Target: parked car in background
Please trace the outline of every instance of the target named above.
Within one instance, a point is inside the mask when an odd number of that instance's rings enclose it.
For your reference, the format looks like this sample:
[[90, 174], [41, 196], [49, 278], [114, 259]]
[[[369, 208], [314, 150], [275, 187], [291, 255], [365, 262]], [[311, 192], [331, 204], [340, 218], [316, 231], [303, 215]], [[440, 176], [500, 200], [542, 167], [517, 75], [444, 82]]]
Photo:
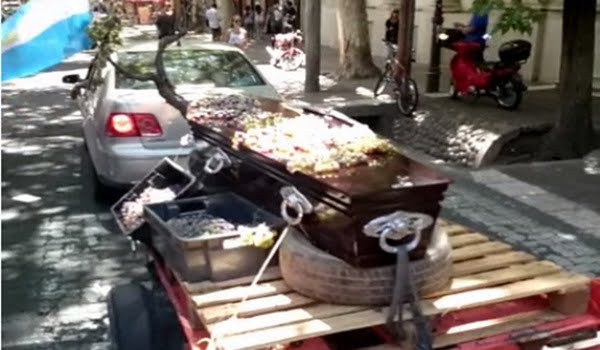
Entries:
[[[83, 117], [82, 177], [86, 185], [97, 199], [107, 192], [107, 187], [127, 188], [140, 180], [164, 157], [177, 158], [178, 163], [185, 166], [192, 146], [181, 146], [181, 138], [191, 131], [187, 122], [177, 110], [165, 102], [151, 81], [136, 81], [118, 73], [112, 65], [108, 64], [101, 70], [102, 83], [94, 88], [89, 79], [100, 66], [94, 62], [90, 66], [85, 79], [76, 74], [63, 77], [64, 83], [77, 83], [71, 95], [77, 101]], [[201, 43], [183, 39], [180, 47], [173, 45], [164, 54], [165, 68], [178, 93], [190, 101], [198, 98], [207, 91], [229, 91], [242, 92], [255, 96], [279, 100], [280, 96], [239, 49], [221, 44]], [[129, 70], [140, 73], [153, 71], [157, 42], [153, 41], [130, 46], [116, 53], [114, 59]]]

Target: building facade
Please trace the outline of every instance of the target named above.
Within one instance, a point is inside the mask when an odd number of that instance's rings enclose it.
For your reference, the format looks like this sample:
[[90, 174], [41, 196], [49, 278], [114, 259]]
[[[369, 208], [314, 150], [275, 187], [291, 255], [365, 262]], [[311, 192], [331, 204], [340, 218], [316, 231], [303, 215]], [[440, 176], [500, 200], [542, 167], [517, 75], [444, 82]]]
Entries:
[[[531, 41], [533, 45], [532, 55], [524, 67], [522, 73], [527, 81], [543, 84], [553, 84], [558, 81], [560, 65], [560, 57], [562, 41], [562, 0], [550, 0], [542, 9], [536, 0], [524, 0], [527, 4], [541, 9], [543, 14], [541, 21], [535, 24], [531, 35], [514, 33], [507, 33], [506, 35], [494, 34], [486, 51], [486, 60], [498, 60], [498, 47], [507, 40], [519, 38]], [[414, 45], [417, 63], [428, 64], [432, 37], [432, 19], [436, 0], [416, 0], [416, 7], [414, 37]], [[384, 36], [384, 24], [391, 10], [398, 7], [400, 1], [394, 0], [367, 0], [368, 22], [373, 53], [377, 56], [384, 56], [386, 52], [385, 46], [381, 40]], [[327, 46], [338, 47], [338, 31], [336, 17], [335, 0], [322, 0], [322, 43]], [[444, 0], [444, 27], [452, 27], [454, 22], [468, 23], [471, 15], [470, 9], [472, 4], [472, 0]], [[596, 61], [594, 73], [594, 87], [600, 90], [600, 16], [598, 16], [596, 28]], [[452, 53], [448, 50], [442, 49], [442, 69], [448, 66]], [[497, 18], [498, 13], [492, 13], [490, 17], [490, 32]]]

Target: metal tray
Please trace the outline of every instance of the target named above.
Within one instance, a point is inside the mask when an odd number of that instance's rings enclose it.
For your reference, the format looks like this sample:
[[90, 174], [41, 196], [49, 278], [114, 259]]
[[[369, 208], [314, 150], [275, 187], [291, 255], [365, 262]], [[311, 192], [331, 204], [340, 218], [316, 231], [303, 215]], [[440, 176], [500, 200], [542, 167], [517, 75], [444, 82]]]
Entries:
[[123, 224], [120, 212], [124, 203], [133, 199], [140, 195], [147, 187], [151, 186], [160, 189], [171, 187], [175, 193], [177, 199], [190, 193], [196, 182], [196, 177], [187, 172], [180, 166], [168, 158], [164, 158], [139, 182], [114, 204], [110, 210], [118, 226], [123, 233], [127, 235], [133, 235], [142, 230], [145, 223], [144, 220], [134, 227], [128, 228]]

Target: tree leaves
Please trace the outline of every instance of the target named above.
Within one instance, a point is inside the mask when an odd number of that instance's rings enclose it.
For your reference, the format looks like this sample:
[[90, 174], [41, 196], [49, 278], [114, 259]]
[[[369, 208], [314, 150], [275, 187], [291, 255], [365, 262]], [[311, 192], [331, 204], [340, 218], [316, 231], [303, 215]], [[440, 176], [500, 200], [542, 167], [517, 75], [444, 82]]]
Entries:
[[[480, 14], [488, 13], [495, 10], [500, 12], [500, 17], [493, 30], [493, 34], [499, 32], [505, 34], [510, 31], [514, 31], [520, 33], [532, 34], [534, 24], [541, 19], [541, 11], [528, 5], [523, 3], [523, 0], [474, 0], [473, 7], [473, 11]], [[548, 4], [550, 0], [537, 0], [542, 7]]]
[[98, 53], [95, 60], [96, 69], [93, 70], [94, 74], [91, 78], [92, 80], [90, 87], [94, 89], [102, 83], [102, 70], [105, 67], [110, 56], [116, 49], [122, 45], [122, 40], [120, 36], [122, 25], [121, 16], [124, 12], [122, 8], [122, 3], [113, 3], [110, 11], [106, 17], [94, 20], [88, 29], [88, 35], [93, 43], [97, 45]]
[[[120, 33], [123, 27], [121, 18], [125, 16], [122, 0], [104, 0], [104, 4], [108, 5], [109, 9], [107, 16], [100, 19], [96, 19], [88, 29], [88, 33], [91, 39], [97, 46], [98, 52], [94, 61], [93, 75], [91, 79], [90, 89], [96, 89], [102, 82], [102, 72], [108, 61], [114, 66], [117, 71], [131, 79], [154, 82], [159, 93], [165, 100], [169, 104], [181, 112], [184, 117], [187, 112], [188, 101], [176, 93], [175, 88], [167, 76], [163, 60], [163, 54], [168, 46], [178, 41], [187, 34], [187, 21], [186, 16], [178, 16], [176, 22], [176, 33], [159, 39], [154, 62], [155, 72], [143, 74], [138, 73], [123, 67], [110, 57], [122, 43]], [[189, 13], [192, 2], [188, 0], [178, 0], [183, 9], [183, 13]]]

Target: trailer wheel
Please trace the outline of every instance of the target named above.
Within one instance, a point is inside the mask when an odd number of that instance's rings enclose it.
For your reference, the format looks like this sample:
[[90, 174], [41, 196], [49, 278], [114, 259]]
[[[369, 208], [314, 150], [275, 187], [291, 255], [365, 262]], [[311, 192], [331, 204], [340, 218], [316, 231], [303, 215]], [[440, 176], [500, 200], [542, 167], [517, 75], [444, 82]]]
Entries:
[[[281, 246], [279, 256], [280, 269], [285, 282], [294, 290], [309, 297], [330, 303], [360, 305], [385, 305], [391, 302], [395, 271], [395, 266], [388, 266], [372, 268], [356, 268], [337, 258], [315, 247], [300, 233], [296, 231], [290, 231]], [[450, 284], [452, 264], [450, 256], [451, 249], [446, 232], [437, 226], [424, 259], [410, 262], [416, 284], [421, 294], [428, 294], [445, 288]]]
[[150, 303], [150, 291], [139, 284], [132, 283], [113, 287], [109, 293], [107, 303], [108, 303], [109, 333], [112, 350], [131, 349], [153, 349]]

